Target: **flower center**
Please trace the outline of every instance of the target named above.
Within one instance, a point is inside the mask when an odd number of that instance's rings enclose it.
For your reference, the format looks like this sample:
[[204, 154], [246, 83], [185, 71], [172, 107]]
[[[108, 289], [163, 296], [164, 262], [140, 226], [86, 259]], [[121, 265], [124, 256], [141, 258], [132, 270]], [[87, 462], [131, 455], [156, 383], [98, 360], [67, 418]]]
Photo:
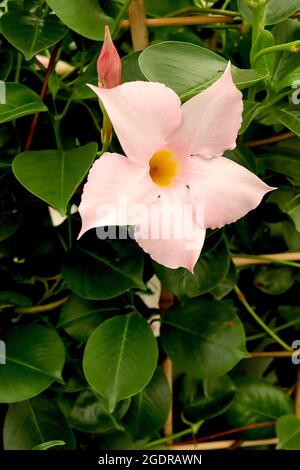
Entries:
[[149, 163], [150, 169], [150, 174], [152, 181], [160, 186], [166, 187], [172, 185], [173, 181], [176, 176], [178, 172], [178, 162], [175, 154], [171, 151], [167, 149], [163, 149], [153, 154], [151, 158]]

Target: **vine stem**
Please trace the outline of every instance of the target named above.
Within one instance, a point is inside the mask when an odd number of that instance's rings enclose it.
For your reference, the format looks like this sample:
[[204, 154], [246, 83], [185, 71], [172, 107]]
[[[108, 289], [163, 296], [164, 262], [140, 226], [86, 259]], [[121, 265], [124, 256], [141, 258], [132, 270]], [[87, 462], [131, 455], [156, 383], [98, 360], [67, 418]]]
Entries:
[[295, 41], [283, 44], [280, 44], [265, 48], [261, 50], [254, 56], [252, 65], [256, 65], [255, 64], [259, 58], [266, 54], [267, 54], [280, 51], [288, 51], [292, 53], [295, 53], [300, 52], [300, 40], [296, 40], [298, 41]]
[[15, 309], [15, 313], [22, 314], [34, 314], [41, 313], [53, 310], [67, 302], [68, 298], [69, 300], [69, 295], [65, 297], [56, 301], [44, 305], [40, 305], [29, 307], [19, 307]]
[[237, 266], [242, 266], [260, 264], [265, 264], [276, 263], [293, 267], [298, 268], [300, 267], [300, 263], [296, 263], [296, 261], [300, 261], [300, 252], [288, 252], [286, 253], [277, 253], [271, 254], [255, 255], [241, 254], [233, 255], [232, 258], [233, 263]]
[[268, 138], [257, 140], [255, 140], [243, 143], [243, 145], [250, 148], [275, 143], [289, 139], [295, 137], [295, 134], [292, 132], [287, 132], [285, 133], [279, 134]]
[[250, 305], [246, 299], [244, 295], [238, 286], [237, 285], [233, 288], [239, 300], [243, 305], [248, 312], [252, 317], [270, 336], [287, 351], [288, 351], [290, 352], [294, 350], [286, 343], [270, 328], [264, 322], [256, 313], [252, 307]]
[[[43, 101], [46, 95], [48, 88], [48, 84], [50, 75], [54, 68], [57, 56], [59, 49], [59, 45], [56, 45], [52, 50], [50, 59], [44, 78], [42, 86], [40, 93], [40, 97], [42, 101]], [[30, 149], [33, 138], [35, 133], [39, 118], [40, 113], [36, 113], [33, 118], [28, 134], [26, 142], [24, 146], [24, 151], [28, 151]]]

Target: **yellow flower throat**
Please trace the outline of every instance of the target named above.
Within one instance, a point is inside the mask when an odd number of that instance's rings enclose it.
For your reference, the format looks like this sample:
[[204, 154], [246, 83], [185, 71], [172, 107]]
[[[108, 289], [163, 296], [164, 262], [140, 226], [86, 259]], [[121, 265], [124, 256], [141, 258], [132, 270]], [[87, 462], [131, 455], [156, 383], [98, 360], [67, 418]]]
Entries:
[[160, 186], [164, 187], [171, 186], [175, 177], [177, 176], [178, 172], [178, 162], [175, 154], [171, 151], [167, 149], [163, 149], [153, 154], [151, 158], [149, 163], [150, 169], [150, 175], [154, 183]]

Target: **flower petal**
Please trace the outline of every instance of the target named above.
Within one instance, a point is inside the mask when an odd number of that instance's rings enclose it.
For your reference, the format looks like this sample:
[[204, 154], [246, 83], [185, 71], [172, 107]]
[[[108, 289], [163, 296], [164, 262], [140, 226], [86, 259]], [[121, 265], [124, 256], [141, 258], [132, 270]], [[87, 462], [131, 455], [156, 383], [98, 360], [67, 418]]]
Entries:
[[183, 115], [182, 124], [169, 138], [170, 147], [176, 152], [187, 155], [198, 155], [208, 158], [221, 156], [225, 150], [234, 149], [236, 145], [236, 139], [242, 120], [242, 112], [243, 108], [242, 93], [238, 90], [233, 82], [229, 63], [221, 78], [219, 79], [209, 87], [183, 104], [182, 109]]
[[152, 259], [165, 266], [174, 269], [182, 267], [187, 269], [192, 272], [202, 249], [205, 237], [205, 230], [198, 225], [195, 218], [192, 204], [188, 201], [188, 193], [187, 188], [184, 188], [185, 194], [176, 198], [169, 198], [163, 194], [157, 201], [157, 203], [152, 205], [150, 210], [136, 226], [134, 235], [137, 242], [142, 249], [151, 256]]
[[[188, 182], [190, 189], [190, 196], [192, 200], [200, 210], [196, 212], [204, 215], [204, 228], [219, 228], [226, 224], [234, 222], [245, 215], [251, 210], [257, 207], [265, 194], [274, 189], [266, 184], [254, 174], [242, 166], [224, 157], [219, 157], [208, 159], [196, 156], [189, 158]], [[198, 216], [197, 221], [203, 226]]]
[[157, 197], [154, 186], [147, 170], [137, 165], [124, 156], [114, 153], [104, 153], [94, 164], [89, 173], [87, 183], [85, 184], [80, 205], [78, 209], [82, 220], [82, 227], [79, 237], [83, 235], [86, 231], [92, 228], [109, 225], [134, 225], [139, 219], [138, 214], [144, 212], [145, 208], [145, 204], [150, 203]]
[[172, 132], [180, 125], [182, 117], [180, 102], [179, 97], [170, 89], [164, 85], [159, 83], [152, 83], [140, 81], [125, 83], [117, 87], [110, 89], [98, 88], [92, 85], [88, 85], [98, 96], [102, 102], [112, 122], [114, 128], [125, 154], [132, 160], [141, 165], [147, 165], [152, 155], [157, 151], [165, 146], [167, 136]]

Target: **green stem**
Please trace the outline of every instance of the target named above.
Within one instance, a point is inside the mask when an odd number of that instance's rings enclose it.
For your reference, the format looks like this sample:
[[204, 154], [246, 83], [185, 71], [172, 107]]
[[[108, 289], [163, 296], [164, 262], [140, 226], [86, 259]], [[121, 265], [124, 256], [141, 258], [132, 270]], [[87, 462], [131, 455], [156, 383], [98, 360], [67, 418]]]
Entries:
[[15, 83], [19, 83], [20, 77], [21, 69], [23, 58], [22, 54], [19, 52], [18, 51], [17, 56], [16, 66], [14, 80]]
[[119, 24], [120, 22], [123, 18], [128, 9], [129, 6], [132, 1], [133, 0], [125, 0], [124, 3], [120, 9], [120, 10], [115, 20], [115, 23], [111, 34], [112, 38], [117, 32], [119, 28]]
[[55, 117], [60, 121], [65, 117], [68, 111], [73, 99], [73, 94], [71, 93], [62, 112]]
[[63, 150], [63, 146], [61, 137], [60, 128], [60, 119], [57, 118], [57, 116], [53, 116], [52, 120], [53, 128], [55, 136], [56, 143], [58, 150]]
[[72, 248], [72, 226], [71, 211], [71, 207], [69, 207], [67, 213], [67, 217], [68, 235], [68, 249], [71, 250]]
[[266, 54], [267, 54], [280, 51], [288, 51], [294, 53], [300, 52], [300, 40], [295, 41], [283, 44], [280, 44], [268, 47], [261, 50], [254, 56], [253, 61], [253, 65], [256, 63], [259, 58]]
[[226, 10], [227, 6], [230, 4], [231, 0], [225, 0], [222, 6], [221, 7], [222, 10]]
[[238, 11], [226, 10], [224, 8], [220, 9], [210, 8], [204, 8], [199, 5], [198, 6], [199, 10], [197, 10], [201, 13], [209, 13], [218, 15], [233, 16], [231, 17], [241, 16], [239, 12]]
[[238, 298], [248, 312], [257, 323], [279, 344], [286, 350], [288, 351], [292, 351], [292, 348], [281, 339], [269, 326], [265, 324], [263, 320], [258, 316], [254, 310], [249, 304], [246, 299], [244, 295], [237, 285], [234, 288], [235, 293], [236, 293]]
[[[144, 449], [147, 449], [152, 448], [164, 443], [178, 439], [188, 434], [193, 434], [194, 432], [194, 426], [196, 425], [194, 425], [189, 428], [180, 432], [173, 434], [169, 436], [152, 441], [148, 443], [144, 446]], [[203, 422], [203, 419], [200, 423], [200, 426]]]
[[[300, 318], [298, 318], [296, 319], [291, 321], [286, 323], [286, 324], [280, 326], [273, 329], [273, 331], [277, 332], [280, 331], [284, 330], [292, 326], [296, 325], [300, 323]], [[259, 334], [252, 335], [246, 338], [246, 341], [252, 341], [265, 337], [265, 333], [257, 333]]]

